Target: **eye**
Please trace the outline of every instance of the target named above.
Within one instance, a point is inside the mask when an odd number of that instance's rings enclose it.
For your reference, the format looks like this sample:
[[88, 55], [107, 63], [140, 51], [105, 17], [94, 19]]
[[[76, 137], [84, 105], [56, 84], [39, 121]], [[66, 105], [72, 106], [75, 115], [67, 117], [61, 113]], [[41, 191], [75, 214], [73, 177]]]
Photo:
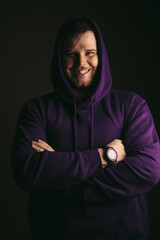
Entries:
[[92, 57], [91, 56], [95, 55], [95, 52], [91, 51], [87, 51], [86, 54], [86, 56]]
[[68, 57], [72, 58], [76, 55], [72, 52], [69, 52], [65, 55]]

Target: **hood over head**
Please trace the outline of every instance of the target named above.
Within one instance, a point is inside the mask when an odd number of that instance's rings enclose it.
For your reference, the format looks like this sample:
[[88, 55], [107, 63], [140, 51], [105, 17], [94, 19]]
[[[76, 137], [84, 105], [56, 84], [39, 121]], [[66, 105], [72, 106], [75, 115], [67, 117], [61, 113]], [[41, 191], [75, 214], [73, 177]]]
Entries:
[[78, 19], [85, 19], [91, 25], [95, 35], [97, 43], [98, 65], [97, 73], [95, 78], [91, 95], [86, 99], [83, 101], [87, 101], [91, 99], [92, 99], [92, 102], [99, 102], [109, 91], [111, 87], [112, 83], [112, 79], [110, 69], [109, 62], [106, 50], [100, 30], [94, 20], [89, 17], [84, 15], [79, 15], [81, 16], [76, 16], [71, 18], [64, 23], [59, 31], [55, 45], [54, 52], [51, 69], [51, 76], [54, 88], [57, 93], [61, 98], [70, 103], [76, 101], [80, 100], [80, 98], [77, 93], [66, 78], [64, 74], [62, 63], [62, 39], [66, 29], [68, 25]]

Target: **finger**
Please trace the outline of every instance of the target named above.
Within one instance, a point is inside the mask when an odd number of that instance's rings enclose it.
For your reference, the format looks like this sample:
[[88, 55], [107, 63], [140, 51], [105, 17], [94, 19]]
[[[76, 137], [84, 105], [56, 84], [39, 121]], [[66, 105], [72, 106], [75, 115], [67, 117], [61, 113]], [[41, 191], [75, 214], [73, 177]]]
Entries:
[[43, 144], [44, 147], [46, 147], [45, 151], [46, 150], [51, 151], [55, 151], [51, 146], [44, 141], [40, 139], [38, 139], [38, 142], [42, 144]]
[[49, 145], [45, 142], [43, 141], [37, 141], [39, 142], [32, 141], [33, 144], [40, 148], [44, 150], [50, 151], [54, 151], [54, 149]]
[[47, 148], [51, 148], [51, 146], [44, 141], [40, 139], [38, 139], [38, 143], [42, 144], [42, 146], [45, 146]]
[[32, 143], [38, 147], [42, 148], [43, 150], [47, 150], [47, 148], [48, 146], [42, 142], [38, 142], [32, 141]]
[[32, 148], [36, 150], [38, 152], [43, 152], [45, 150], [37, 146], [33, 143], [32, 146]]
[[44, 141], [40, 139], [38, 139], [38, 143], [40, 143], [47, 147], [49, 146], [49, 147], [51, 146]]

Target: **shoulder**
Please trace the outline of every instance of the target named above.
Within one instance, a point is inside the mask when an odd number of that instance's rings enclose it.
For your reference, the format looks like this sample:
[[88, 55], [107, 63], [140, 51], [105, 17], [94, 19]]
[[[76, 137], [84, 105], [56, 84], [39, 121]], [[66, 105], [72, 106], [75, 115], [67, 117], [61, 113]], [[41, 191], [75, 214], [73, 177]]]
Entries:
[[30, 105], [41, 104], [47, 104], [49, 102], [53, 102], [56, 96], [55, 92], [50, 92], [50, 93], [37, 97], [31, 99], [26, 102], [26, 104], [32, 104]]
[[130, 105], [130, 107], [133, 106], [137, 106], [137, 107], [141, 105], [142, 104], [146, 103], [145, 99], [144, 99], [138, 94], [134, 92], [130, 91], [124, 91], [113, 89], [111, 89], [109, 98], [111, 98], [109, 99], [116, 102], [116, 104], [124, 105], [123, 106], [128, 108]]
[[49, 107], [47, 106], [53, 105], [54, 105], [54, 104], [56, 101], [56, 96], [55, 92], [52, 92], [41, 96], [30, 99], [26, 102], [25, 101], [24, 108], [34, 109], [38, 109], [36, 110], [45, 109]]
[[109, 105], [111, 109], [115, 109], [116, 112], [120, 112], [124, 114], [125, 117], [129, 116], [134, 115], [134, 116], [140, 112], [144, 112], [149, 110], [146, 101], [138, 94], [134, 92], [130, 91], [124, 91], [113, 89], [111, 89], [106, 100], [107, 100], [108, 104], [106, 105]]
[[143, 99], [140, 95], [132, 91], [124, 91], [115, 89], [111, 89], [110, 94], [111, 97], [116, 98], [122, 101], [130, 100], [133, 101], [133, 100], [138, 101], [142, 101]]
[[46, 115], [46, 114], [49, 110], [49, 108], [53, 108], [56, 102], [56, 96], [55, 92], [52, 92], [45, 95], [33, 98], [29, 100], [24, 103], [21, 110], [19, 114], [19, 117], [24, 116], [30, 115], [34, 114], [33, 115], [41, 117]]

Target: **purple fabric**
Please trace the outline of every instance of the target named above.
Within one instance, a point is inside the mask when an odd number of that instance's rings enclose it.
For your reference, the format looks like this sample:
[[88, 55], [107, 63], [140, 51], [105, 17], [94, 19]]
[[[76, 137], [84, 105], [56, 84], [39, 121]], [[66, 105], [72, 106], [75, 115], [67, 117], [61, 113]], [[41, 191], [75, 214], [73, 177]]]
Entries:
[[[147, 211], [146, 194], [160, 180], [160, 148], [159, 141], [151, 114], [146, 102], [141, 97], [134, 93], [111, 89], [112, 79], [107, 55], [100, 31], [94, 21], [88, 18], [94, 26], [98, 47], [99, 65], [98, 74], [96, 80], [97, 85], [88, 99], [82, 101], [77, 95], [64, 77], [61, 60], [61, 38], [65, 25], [61, 28], [57, 40], [52, 65], [52, 78], [55, 92], [29, 101], [24, 106], [19, 116], [12, 154], [12, 162], [15, 179], [20, 188], [30, 192], [29, 207], [29, 218], [33, 239], [70, 239], [78, 240], [131, 239], [140, 240], [149, 238], [149, 231]], [[100, 157], [97, 149], [117, 138], [122, 139], [126, 149], [127, 155], [126, 159], [111, 167], [102, 168]], [[54, 148], [55, 152], [46, 151], [39, 153], [32, 149], [31, 140], [43, 139]]]

